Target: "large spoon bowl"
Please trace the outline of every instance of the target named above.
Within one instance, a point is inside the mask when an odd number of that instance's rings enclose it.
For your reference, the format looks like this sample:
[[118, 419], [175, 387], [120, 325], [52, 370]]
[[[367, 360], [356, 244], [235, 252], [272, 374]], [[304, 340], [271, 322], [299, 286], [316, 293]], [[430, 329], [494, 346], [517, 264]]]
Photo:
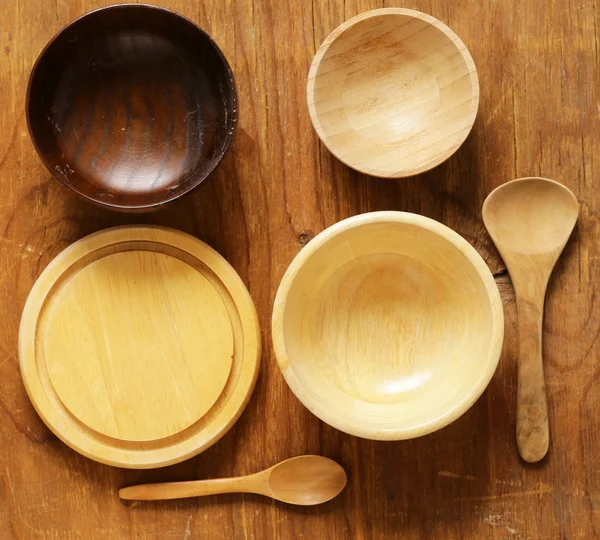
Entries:
[[[552, 252], [564, 246], [574, 227], [579, 211], [579, 204], [574, 194], [563, 185], [555, 181], [543, 178], [532, 177], [520, 179], [503, 184], [490, 193], [483, 206], [483, 219], [494, 242], [498, 241], [502, 246], [502, 250], [507, 252], [508, 259], [511, 259], [510, 253], [541, 254]], [[504, 262], [510, 264], [510, 260]]]

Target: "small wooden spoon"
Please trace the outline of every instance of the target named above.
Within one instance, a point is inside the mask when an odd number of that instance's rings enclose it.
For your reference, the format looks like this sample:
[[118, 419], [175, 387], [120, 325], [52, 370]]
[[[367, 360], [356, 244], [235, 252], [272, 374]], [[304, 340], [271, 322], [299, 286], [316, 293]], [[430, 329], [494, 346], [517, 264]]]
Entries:
[[263, 471], [248, 476], [228, 478], [131, 486], [119, 490], [119, 495], [122, 499], [133, 500], [164, 500], [229, 493], [257, 493], [286, 503], [309, 506], [327, 502], [339, 494], [346, 485], [347, 479], [345, 471], [339, 464], [325, 457], [313, 455], [304, 455], [285, 460]]
[[548, 281], [554, 267], [577, 221], [580, 206], [575, 196], [568, 188], [554, 181], [542, 178], [523, 178], [506, 183], [491, 192], [484, 203], [482, 212], [485, 225], [504, 261], [510, 274], [517, 298], [519, 337], [519, 356], [517, 410], [517, 441], [520, 455], [527, 462], [538, 462], [546, 455], [549, 443], [548, 419], [542, 359], [542, 325], [545, 295]]

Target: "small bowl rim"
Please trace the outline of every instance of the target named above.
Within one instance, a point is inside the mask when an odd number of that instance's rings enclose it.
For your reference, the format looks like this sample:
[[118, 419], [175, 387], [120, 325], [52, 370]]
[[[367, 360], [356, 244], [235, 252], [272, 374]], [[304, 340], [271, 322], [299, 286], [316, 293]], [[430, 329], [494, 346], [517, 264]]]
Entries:
[[[499, 290], [492, 274], [486, 263], [474, 247], [455, 231], [440, 222], [419, 214], [397, 211], [379, 211], [361, 214], [340, 221], [326, 229], [313, 238], [295, 257], [282, 278], [275, 297], [272, 318], [272, 339], [276, 360], [287, 383], [299, 401], [321, 420], [333, 427], [349, 434], [372, 440], [400, 440], [416, 438], [436, 431], [450, 424], [464, 414], [481, 396], [489, 384], [496, 370], [502, 350], [504, 331], [504, 314]], [[481, 362], [483, 368], [470, 391], [466, 393], [451, 406], [444, 414], [427, 422], [410, 428], [378, 429], [343, 418], [325, 408], [318, 399], [315, 399], [297, 377], [288, 355], [284, 335], [284, 317], [288, 297], [299, 272], [306, 262], [323, 246], [335, 237], [352, 229], [368, 225], [385, 223], [412, 225], [431, 232], [446, 240], [461, 252], [476, 271], [484, 286], [491, 311], [492, 323], [489, 352], [485, 360]]]
[[[480, 98], [479, 80], [476, 66], [468, 48], [462, 40], [451, 28], [441, 21], [430, 15], [413, 9], [389, 7], [371, 10], [359, 14], [342, 23], [330, 33], [320, 46], [311, 63], [307, 79], [306, 99], [312, 125], [320, 140], [337, 159], [352, 169], [370, 176], [382, 178], [405, 178], [424, 173], [436, 167], [451, 157], [463, 144], [472, 130], [477, 116]], [[373, 17], [381, 16], [384, 15], [403, 15], [413, 18], [423, 20], [441, 31], [449, 40], [454, 42], [459, 50], [462, 58], [469, 70], [471, 82], [472, 95], [471, 99], [472, 103], [468, 116], [470, 116], [470, 128], [465, 131], [463, 139], [448, 151], [429, 161], [425, 166], [392, 173], [384, 173], [383, 171], [350, 163], [333, 148], [321, 125], [315, 105], [315, 82], [318, 70], [325, 54], [337, 39], [347, 30], [358, 23]]]
[[[214, 39], [196, 23], [180, 13], [165, 7], [144, 3], [124, 2], [126, 3], [113, 4], [96, 8], [77, 17], [66, 24], [47, 42], [38, 55], [31, 69], [28, 80], [25, 101], [25, 112], [28, 134], [36, 152], [42, 162], [55, 179], [79, 197], [95, 205], [106, 209], [125, 212], [148, 211], [155, 210], [188, 194], [201, 184], [220, 165], [232, 143], [237, 127], [239, 117], [238, 94], [234, 73], [225, 55]], [[222, 150], [212, 161], [211, 165], [200, 179], [194, 181], [185, 189], [176, 195], [171, 195], [154, 203], [146, 204], [126, 205], [98, 199], [84, 194], [55, 174], [46, 157], [40, 148], [34, 133], [30, 112], [30, 96], [34, 77], [43, 58], [52, 45], [70, 28], [82, 20], [103, 11], [121, 9], [124, 8], [133, 8], [150, 9], [171, 15], [194, 27], [213, 48], [223, 63], [224, 68], [230, 80], [231, 100], [231, 122], [230, 133], [225, 139]]]

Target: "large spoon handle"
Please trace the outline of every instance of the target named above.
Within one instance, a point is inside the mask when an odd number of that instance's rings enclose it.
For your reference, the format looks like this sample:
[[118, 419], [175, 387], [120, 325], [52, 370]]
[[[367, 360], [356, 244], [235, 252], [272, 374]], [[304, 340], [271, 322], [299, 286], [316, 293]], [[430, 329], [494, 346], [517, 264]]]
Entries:
[[517, 298], [519, 336], [518, 386], [517, 403], [517, 443], [521, 457], [528, 462], [536, 462], [542, 459], [547, 453], [549, 444], [549, 433], [547, 405], [542, 358], [542, 329], [544, 302], [544, 295], [541, 293], [541, 299]]

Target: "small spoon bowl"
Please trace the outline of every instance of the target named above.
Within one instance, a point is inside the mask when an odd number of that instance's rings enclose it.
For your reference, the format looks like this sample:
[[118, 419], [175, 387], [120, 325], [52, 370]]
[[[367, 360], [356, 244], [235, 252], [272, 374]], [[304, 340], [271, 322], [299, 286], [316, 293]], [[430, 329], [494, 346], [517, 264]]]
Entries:
[[268, 469], [269, 473], [268, 482], [271, 497], [286, 503], [301, 505], [314, 505], [326, 502], [337, 496], [346, 485], [347, 479], [344, 469], [337, 463], [321, 456], [307, 455], [288, 459]]

